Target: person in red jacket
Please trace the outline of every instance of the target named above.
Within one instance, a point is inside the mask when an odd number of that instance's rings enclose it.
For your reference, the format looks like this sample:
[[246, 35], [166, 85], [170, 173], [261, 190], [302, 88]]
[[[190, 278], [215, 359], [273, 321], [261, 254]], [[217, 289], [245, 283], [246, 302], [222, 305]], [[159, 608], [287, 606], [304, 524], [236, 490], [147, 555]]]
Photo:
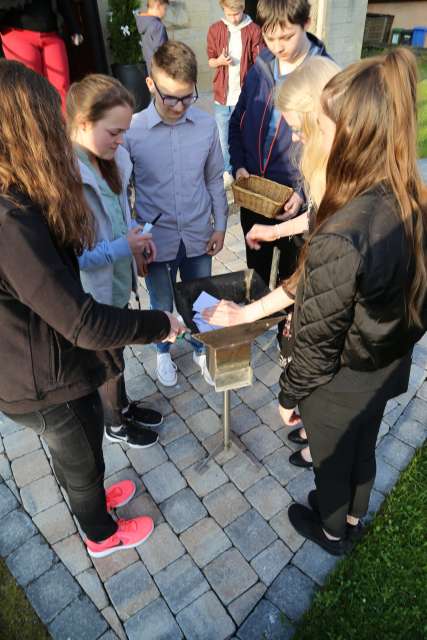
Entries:
[[231, 186], [232, 180], [230, 158], [228, 147], [228, 130], [231, 114], [238, 100], [243, 82], [249, 69], [253, 65], [262, 45], [262, 37], [260, 29], [245, 12], [245, 0], [219, 0], [224, 13], [224, 18], [209, 27], [207, 39], [207, 50], [210, 68], [217, 69], [213, 79], [213, 86], [215, 105], [215, 117], [219, 130], [221, 146], [224, 158], [224, 183], [226, 187]]

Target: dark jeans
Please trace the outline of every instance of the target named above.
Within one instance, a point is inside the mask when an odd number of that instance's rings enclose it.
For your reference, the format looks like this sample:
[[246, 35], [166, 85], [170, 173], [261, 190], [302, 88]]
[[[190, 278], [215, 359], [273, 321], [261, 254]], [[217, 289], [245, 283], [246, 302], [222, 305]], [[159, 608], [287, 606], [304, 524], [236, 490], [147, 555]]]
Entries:
[[[104, 411], [104, 416], [105, 424], [115, 427], [122, 425], [122, 412], [129, 406], [129, 401], [127, 396], [124, 377], [124, 372], [111, 379], [110, 379], [99, 388], [101, 398]], [[124, 370], [124, 349], [120, 348], [115, 351], [115, 361], [122, 360]]]
[[107, 511], [104, 484], [104, 474], [105, 468], [102, 450], [102, 443], [104, 424], [102, 404], [98, 393], [94, 392], [88, 396], [43, 410], [24, 414], [8, 414], [11, 420], [30, 428], [43, 437], [48, 444], [55, 473], [59, 482], [68, 494], [72, 512], [77, 518], [83, 530], [89, 539], [96, 542], [103, 540], [115, 533], [117, 525]]
[[332, 536], [341, 537], [345, 534], [347, 514], [360, 519], [367, 513], [370, 495], [376, 472], [375, 447], [378, 433], [388, 397], [383, 390], [359, 392], [332, 392], [320, 387], [299, 404], [300, 413], [306, 430], [313, 462], [320, 514], [325, 528]]
[[[259, 250], [250, 249], [245, 241], [247, 266], [254, 269], [264, 281], [268, 287], [269, 284], [273, 252], [274, 246], [278, 246], [281, 252], [278, 273], [279, 281], [288, 278], [295, 271], [298, 260], [299, 250], [292, 238], [284, 238], [278, 241], [270, 243], [264, 242]], [[271, 225], [278, 224], [280, 221], [271, 220], [263, 216], [245, 208], [241, 208], [241, 225], [245, 237], [254, 224]]]

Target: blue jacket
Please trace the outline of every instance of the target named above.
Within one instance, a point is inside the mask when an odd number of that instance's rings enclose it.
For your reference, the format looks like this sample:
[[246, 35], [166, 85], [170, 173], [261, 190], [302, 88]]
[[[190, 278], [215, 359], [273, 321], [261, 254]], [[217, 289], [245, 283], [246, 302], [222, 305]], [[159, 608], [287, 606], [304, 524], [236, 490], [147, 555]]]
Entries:
[[[266, 47], [260, 53], [247, 75], [237, 104], [232, 114], [229, 125], [229, 145], [231, 161], [234, 175], [238, 168], [243, 167], [251, 174], [262, 176], [282, 184], [288, 185], [301, 192], [300, 183], [300, 173], [293, 159], [295, 155], [295, 146], [292, 142], [292, 131], [282, 117], [277, 136], [272, 145], [270, 157], [264, 165], [264, 145], [270, 120], [274, 106], [274, 94], [275, 84], [273, 72], [275, 57]], [[310, 47], [309, 56], [317, 55], [328, 56], [324, 44], [309, 32]]]

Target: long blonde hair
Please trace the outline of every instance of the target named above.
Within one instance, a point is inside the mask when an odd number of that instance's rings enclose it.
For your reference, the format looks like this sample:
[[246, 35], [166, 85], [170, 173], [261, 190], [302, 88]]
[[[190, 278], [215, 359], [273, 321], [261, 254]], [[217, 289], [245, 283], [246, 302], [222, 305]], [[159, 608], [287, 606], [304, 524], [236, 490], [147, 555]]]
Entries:
[[46, 219], [51, 232], [60, 245], [72, 248], [78, 254], [92, 245], [94, 237], [91, 214], [84, 198], [82, 184], [71, 143], [68, 137], [61, 111], [60, 96], [46, 79], [18, 62], [0, 59], [0, 193], [10, 196], [16, 191], [25, 194], [35, 205], [39, 206]]
[[325, 191], [326, 166], [328, 158], [322, 148], [317, 116], [320, 105], [320, 97], [325, 86], [340, 70], [339, 66], [329, 58], [318, 56], [314, 56], [307, 59], [304, 63], [288, 76], [282, 84], [277, 89], [275, 102], [278, 109], [282, 112], [292, 111], [297, 113], [301, 120], [301, 130], [305, 140], [298, 163], [305, 191], [316, 207], [318, 207]]

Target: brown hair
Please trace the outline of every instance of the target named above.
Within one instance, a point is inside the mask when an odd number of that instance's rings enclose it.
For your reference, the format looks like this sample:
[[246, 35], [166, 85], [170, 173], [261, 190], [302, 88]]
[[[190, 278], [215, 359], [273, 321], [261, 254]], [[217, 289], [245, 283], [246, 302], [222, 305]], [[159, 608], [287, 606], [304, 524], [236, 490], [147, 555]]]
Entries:
[[148, 0], [147, 4], [147, 8], [151, 8], [155, 6], [156, 4], [163, 5], [168, 5], [170, 4], [169, 0]]
[[[90, 74], [80, 81], [72, 84], [67, 95], [66, 108], [69, 132], [72, 138], [77, 125], [78, 117], [90, 123], [95, 123], [103, 118], [110, 109], [119, 106], [128, 106], [133, 110], [135, 103], [133, 96], [117, 79], [101, 74]], [[119, 170], [114, 159], [108, 160], [96, 157], [97, 163], [102, 176], [110, 187], [113, 192], [117, 194], [121, 192], [122, 186]]]
[[197, 62], [196, 57], [192, 49], [182, 42], [170, 40], [159, 47], [154, 53], [151, 64], [151, 74], [159, 69], [165, 73], [171, 78], [183, 82], [191, 82], [196, 84], [197, 80]]
[[415, 57], [408, 49], [399, 48], [387, 54], [364, 60], [349, 67], [334, 77], [327, 85], [322, 95], [321, 103], [325, 113], [336, 125], [336, 132], [326, 168], [326, 190], [317, 214], [315, 233], [323, 223], [348, 203], [381, 181], [385, 181], [394, 193], [398, 206], [398, 213], [403, 223], [407, 240], [415, 261], [414, 277], [408, 292], [408, 321], [421, 326], [420, 311], [423, 300], [421, 294], [427, 278], [426, 261], [423, 242], [427, 224], [427, 190], [421, 179], [417, 165], [416, 140], [417, 122], [416, 105], [417, 83], [417, 70]]
[[232, 11], [244, 11], [245, 7], [245, 0], [219, 0], [219, 2], [220, 6], [224, 9], [225, 8], [229, 9]]
[[257, 4], [257, 21], [263, 32], [272, 31], [278, 27], [284, 28], [290, 24], [298, 25], [304, 28], [310, 17], [310, 13], [311, 7], [308, 0], [259, 0]]
[[7, 195], [16, 190], [28, 196], [31, 201], [40, 208], [46, 218], [50, 230], [60, 245], [73, 248], [78, 255], [86, 248], [92, 246], [94, 237], [91, 214], [87, 206], [83, 193], [83, 188], [71, 143], [67, 134], [62, 114], [59, 94], [46, 79], [18, 62], [0, 59], [0, 84], [1, 88], [0, 111], [0, 192]]

